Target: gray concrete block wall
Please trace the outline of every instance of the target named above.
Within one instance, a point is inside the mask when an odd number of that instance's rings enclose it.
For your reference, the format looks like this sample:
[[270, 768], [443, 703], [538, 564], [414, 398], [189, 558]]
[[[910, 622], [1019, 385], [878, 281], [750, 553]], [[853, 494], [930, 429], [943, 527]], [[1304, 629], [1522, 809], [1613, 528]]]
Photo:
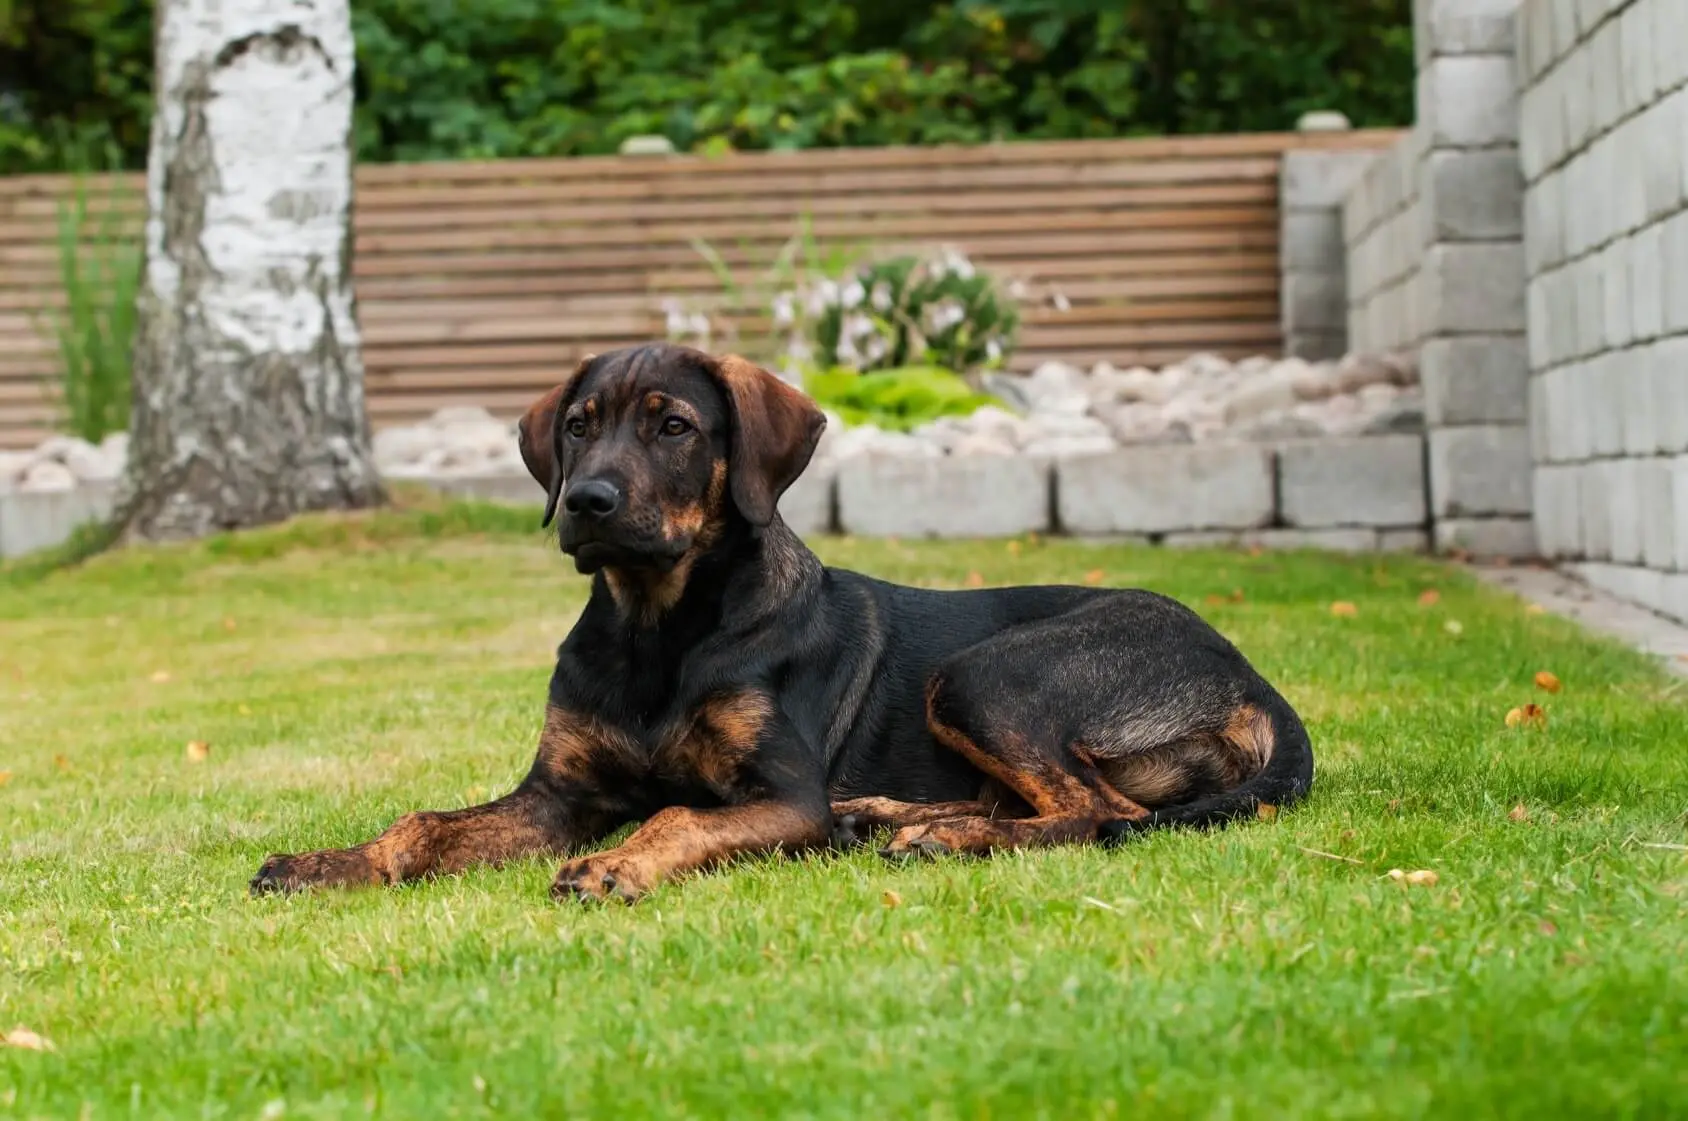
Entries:
[[1346, 352], [1348, 323], [1346, 257], [1342, 225], [1342, 202], [1379, 151], [1288, 151], [1282, 158], [1280, 177], [1280, 216], [1281, 324], [1286, 354], [1311, 360], [1339, 357]]
[[1516, 23], [1515, 60], [1520, 83], [1518, 135], [1524, 204], [1531, 491], [1542, 548], [1609, 592], [1688, 620], [1688, 344], [1688, 7], [1680, 0], [1523, 0]]
[[[1428, 468], [1432, 519], [1459, 519], [1461, 535], [1491, 551], [1507, 545], [1518, 555], [1532, 554], [1528, 419], [1529, 363], [1525, 326], [1532, 309], [1525, 278], [1531, 252], [1524, 244], [1524, 177], [1519, 155], [1520, 115], [1515, 9], [1519, 0], [1414, 0], [1417, 122], [1408, 138], [1368, 170], [1344, 204], [1345, 243], [1349, 253], [1349, 333], [1355, 349], [1401, 349], [1417, 352], [1429, 434]], [[1498, 524], [1486, 531], [1479, 523], [1491, 517]]]

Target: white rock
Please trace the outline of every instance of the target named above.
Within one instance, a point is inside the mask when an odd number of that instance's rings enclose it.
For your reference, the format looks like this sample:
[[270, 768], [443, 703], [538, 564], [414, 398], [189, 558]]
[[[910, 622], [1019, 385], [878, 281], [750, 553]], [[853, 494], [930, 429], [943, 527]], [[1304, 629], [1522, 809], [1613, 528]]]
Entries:
[[373, 452], [377, 465], [384, 470], [393, 467], [416, 464], [429, 452], [440, 444], [440, 433], [430, 427], [418, 426], [395, 426], [377, 430], [372, 438]]
[[1396, 367], [1386, 362], [1379, 355], [1355, 353], [1345, 356], [1338, 364], [1335, 376], [1336, 385], [1341, 393], [1353, 393], [1368, 385], [1384, 383], [1392, 380], [1400, 375]]
[[1234, 371], [1239, 377], [1248, 378], [1259, 376], [1269, 370], [1276, 364], [1274, 359], [1266, 356], [1256, 355], [1244, 359], [1235, 364]]
[[453, 428], [459, 426], [482, 425], [498, 425], [499, 423], [491, 413], [479, 406], [450, 406], [437, 410], [424, 424], [436, 428]]
[[78, 485], [78, 478], [70, 468], [53, 459], [39, 459], [28, 468], [16, 485], [16, 490], [24, 492], [58, 492], [75, 490]]
[[1019, 450], [1016, 444], [1010, 440], [989, 432], [973, 432], [963, 436], [950, 448], [950, 454], [957, 456], [996, 455], [1015, 455]]
[[1055, 415], [1035, 415], [1026, 421], [1026, 435], [1028, 443], [1054, 438], [1076, 438], [1109, 437], [1108, 425], [1099, 418], [1092, 416]]
[[1090, 398], [1085, 374], [1075, 367], [1061, 362], [1044, 362], [1029, 376], [1024, 387], [1030, 411], [1034, 414], [1081, 416], [1090, 408]]
[[18, 482], [33, 461], [33, 457], [30, 453], [0, 452], [0, 491], [8, 489]]
[[[1297, 401], [1297, 396], [1289, 378], [1267, 375], [1234, 391], [1225, 405], [1223, 417], [1226, 424], [1233, 426], [1251, 421], [1270, 413], [1291, 408]], [[1286, 371], [1293, 376], [1294, 371]]]

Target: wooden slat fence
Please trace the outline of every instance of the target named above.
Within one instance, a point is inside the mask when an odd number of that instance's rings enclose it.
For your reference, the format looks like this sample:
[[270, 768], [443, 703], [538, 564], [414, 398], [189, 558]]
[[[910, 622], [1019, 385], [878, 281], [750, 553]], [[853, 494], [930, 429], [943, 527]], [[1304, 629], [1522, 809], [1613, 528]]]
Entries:
[[[1238, 357], [1279, 347], [1278, 170], [1280, 154], [1292, 148], [1385, 148], [1393, 133], [1351, 132], [736, 154], [728, 157], [622, 157], [364, 166], [358, 170], [355, 271], [372, 417], [376, 425], [414, 419], [446, 404], [479, 404], [511, 416], [583, 353], [663, 336], [665, 299], [720, 307], [721, 287], [692, 240], [708, 241], [746, 282], [758, 275], [806, 216], [819, 243], [878, 248], [950, 244], [1033, 292], [1012, 367], [1023, 371], [1049, 358], [1157, 364], [1203, 349]], [[0, 178], [0, 446], [24, 445], [46, 434], [54, 412], [44, 389], [57, 365], [50, 318], [63, 303], [55, 243], [56, 203], [71, 190], [65, 177]], [[141, 177], [120, 176], [90, 185], [95, 204], [119, 212], [131, 237], [139, 232]]]

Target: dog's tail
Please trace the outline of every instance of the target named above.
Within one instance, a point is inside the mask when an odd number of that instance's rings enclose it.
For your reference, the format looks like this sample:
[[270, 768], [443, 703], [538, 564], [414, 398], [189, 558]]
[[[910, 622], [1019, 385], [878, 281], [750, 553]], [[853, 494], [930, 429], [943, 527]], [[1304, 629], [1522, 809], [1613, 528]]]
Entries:
[[1163, 807], [1140, 819], [1116, 819], [1102, 823], [1099, 829], [1100, 842], [1110, 846], [1122, 844], [1136, 834], [1156, 829], [1182, 827], [1204, 829], [1223, 825], [1235, 819], [1258, 816], [1261, 806], [1288, 808], [1303, 799], [1313, 785], [1314, 763], [1311, 741], [1299, 717], [1284, 700], [1268, 687], [1258, 700], [1258, 708], [1266, 714], [1266, 735], [1261, 737], [1266, 761], [1257, 773], [1233, 789], [1194, 802]]

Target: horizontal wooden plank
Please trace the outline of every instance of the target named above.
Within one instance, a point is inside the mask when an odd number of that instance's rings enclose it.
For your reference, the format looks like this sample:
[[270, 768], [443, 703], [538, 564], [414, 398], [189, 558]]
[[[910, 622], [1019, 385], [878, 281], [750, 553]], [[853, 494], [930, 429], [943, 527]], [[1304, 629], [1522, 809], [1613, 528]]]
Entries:
[[[1261, 159], [1241, 164], [1144, 164], [1132, 162], [1074, 166], [1050, 165], [895, 174], [753, 176], [726, 184], [685, 180], [647, 184], [595, 181], [572, 184], [498, 185], [431, 191], [399, 187], [361, 192], [357, 199], [355, 220], [359, 230], [403, 228], [422, 222], [457, 227], [507, 224], [516, 221], [632, 222], [730, 217], [750, 211], [764, 217], [909, 211], [962, 212], [1099, 207], [1194, 206], [1276, 201], [1277, 161]], [[0, 204], [0, 243], [39, 239], [42, 221], [56, 228], [55, 199], [18, 199], [10, 209]], [[110, 228], [139, 234], [143, 200], [130, 198], [115, 206], [90, 206], [90, 214], [116, 213], [122, 216]], [[110, 233], [103, 220], [90, 222], [85, 237]]]

